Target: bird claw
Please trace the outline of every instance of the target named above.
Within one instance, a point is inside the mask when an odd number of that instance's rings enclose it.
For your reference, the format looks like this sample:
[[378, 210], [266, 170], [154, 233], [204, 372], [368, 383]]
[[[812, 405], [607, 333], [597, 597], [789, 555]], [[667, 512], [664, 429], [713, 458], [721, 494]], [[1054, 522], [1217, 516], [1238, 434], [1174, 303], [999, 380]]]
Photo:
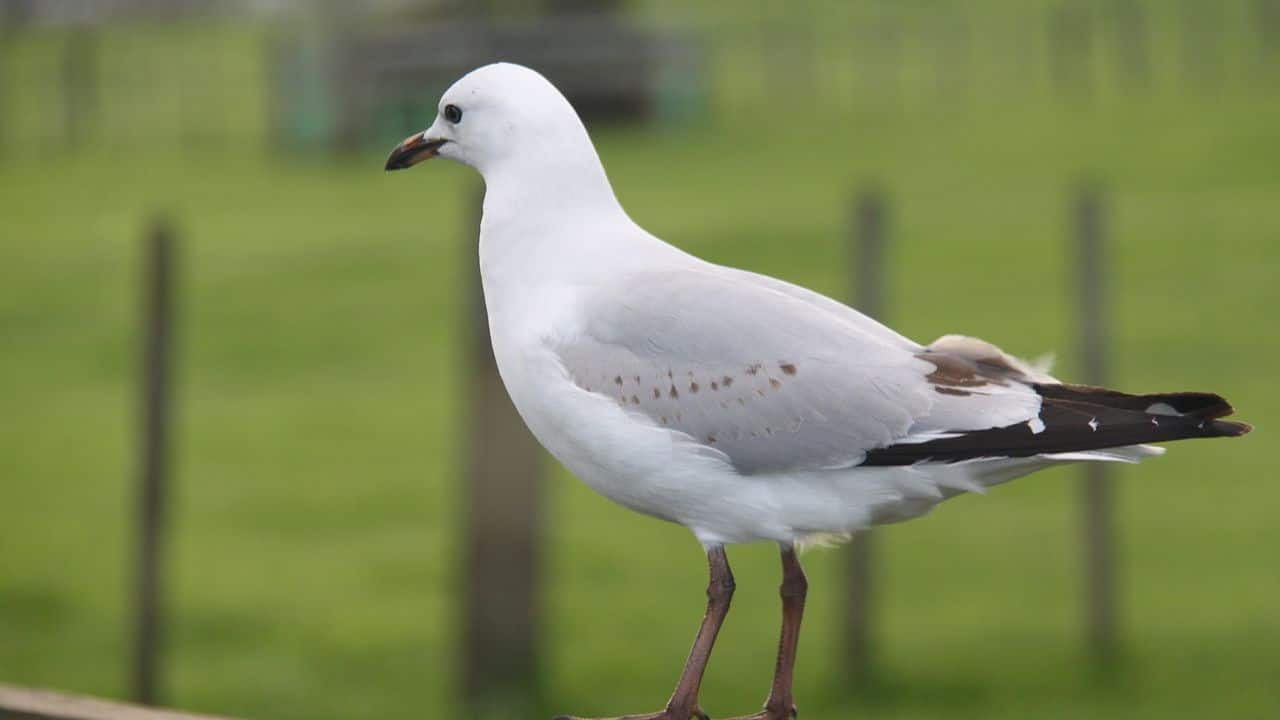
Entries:
[[647, 714], [636, 714], [607, 718], [590, 719], [564, 715], [558, 716], [552, 720], [713, 720], [700, 707], [696, 706], [687, 714], [679, 714], [668, 709], [663, 711]]
[[785, 714], [780, 714], [774, 710], [766, 709], [752, 715], [730, 718], [727, 720], [796, 720], [798, 717], [798, 711], [795, 706], [791, 706], [790, 710]]

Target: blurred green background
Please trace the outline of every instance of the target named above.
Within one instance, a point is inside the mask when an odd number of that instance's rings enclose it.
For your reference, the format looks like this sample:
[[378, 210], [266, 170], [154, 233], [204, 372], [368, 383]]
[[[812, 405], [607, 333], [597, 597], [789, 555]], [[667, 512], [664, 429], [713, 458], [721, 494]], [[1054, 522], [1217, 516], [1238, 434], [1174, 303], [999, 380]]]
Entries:
[[[1116, 472], [1122, 659], [1102, 674], [1090, 669], [1083, 637], [1078, 468], [1041, 473], [878, 535], [876, 685], [855, 692], [845, 673], [838, 631], [843, 589], [840, 551], [814, 551], [805, 557], [812, 587], [798, 670], [797, 702], [805, 718], [1280, 717], [1280, 522], [1268, 428], [1280, 417], [1276, 308], [1280, 306], [1280, 18], [1274, 2], [930, 2], [679, 3], [647, 0], [624, 4], [628, 23], [698, 39], [697, 101], [647, 122], [602, 125], [592, 131], [620, 198], [641, 225], [691, 252], [849, 298], [847, 230], [856, 189], [876, 185], [891, 199], [887, 321], [921, 342], [951, 331], [979, 335], [1027, 357], [1058, 349], [1060, 377], [1078, 373], [1069, 214], [1071, 192], [1082, 177], [1098, 180], [1108, 200], [1112, 381], [1130, 391], [1221, 391], [1258, 430], [1245, 440], [1177, 444], [1166, 457]], [[0, 682], [125, 697], [135, 474], [141, 239], [152, 217], [167, 214], [180, 232], [178, 384], [164, 701], [187, 709], [256, 718], [458, 717], [457, 668], [469, 279], [475, 267], [474, 173], [443, 162], [388, 176], [381, 161], [408, 121], [396, 117], [355, 151], [282, 140], [273, 123], [273, 46], [280, 35], [325, 31], [311, 13], [281, 11], [128, 17], [93, 26], [99, 93], [88, 117], [64, 117], [67, 44], [84, 40], [84, 26], [57, 21], [7, 25], [0, 43]], [[675, 679], [704, 602], [705, 563], [690, 533], [610, 505], [556, 467], [546, 498], [543, 663], [544, 713], [606, 714], [659, 708]], [[716, 717], [749, 712], [764, 698], [773, 666], [778, 613], [774, 548], [730, 548], [739, 590], [704, 686], [703, 705]], [[368, 23], [435, 18], [392, 3]], [[429, 126], [436, 97], [425, 97], [414, 127]], [[1123, 19], [1138, 8], [1139, 34]]]

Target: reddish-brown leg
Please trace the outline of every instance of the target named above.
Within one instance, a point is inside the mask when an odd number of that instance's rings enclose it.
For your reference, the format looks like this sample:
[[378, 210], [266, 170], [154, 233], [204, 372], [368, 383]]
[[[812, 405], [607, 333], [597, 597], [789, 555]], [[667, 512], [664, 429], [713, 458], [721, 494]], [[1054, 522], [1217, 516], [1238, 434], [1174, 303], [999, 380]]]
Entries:
[[792, 693], [793, 674], [800, 629], [807, 589], [807, 581], [793, 546], [782, 546], [781, 551], [783, 577], [780, 589], [782, 604], [782, 624], [774, 679], [769, 696], [761, 712], [733, 720], [789, 720], [797, 716]]
[[[698, 705], [698, 691], [717, 635], [728, 612], [735, 584], [723, 547], [713, 547], [708, 552], [710, 578], [707, 590], [708, 602], [704, 617], [678, 683], [665, 709], [656, 713], [622, 716], [614, 720], [689, 720], [693, 718], [710, 720]], [[569, 716], [561, 716], [555, 720], [583, 720]]]

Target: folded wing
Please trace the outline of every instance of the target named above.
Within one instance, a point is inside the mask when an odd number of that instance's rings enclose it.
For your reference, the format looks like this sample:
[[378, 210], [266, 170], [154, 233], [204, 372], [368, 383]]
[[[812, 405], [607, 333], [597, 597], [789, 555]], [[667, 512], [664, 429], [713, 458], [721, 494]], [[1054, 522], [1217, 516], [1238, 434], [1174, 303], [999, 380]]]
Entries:
[[583, 389], [609, 396], [630, 412], [717, 451], [744, 474], [844, 468], [860, 465], [873, 450], [940, 439], [956, 433], [1028, 422], [1039, 410], [1039, 395], [1027, 384], [1009, 378], [996, 381], [941, 376], [936, 353], [907, 341], [855, 311], [824, 298], [830, 307], [712, 268], [633, 274], [587, 298], [578, 332], [555, 340], [556, 350], [572, 380]]

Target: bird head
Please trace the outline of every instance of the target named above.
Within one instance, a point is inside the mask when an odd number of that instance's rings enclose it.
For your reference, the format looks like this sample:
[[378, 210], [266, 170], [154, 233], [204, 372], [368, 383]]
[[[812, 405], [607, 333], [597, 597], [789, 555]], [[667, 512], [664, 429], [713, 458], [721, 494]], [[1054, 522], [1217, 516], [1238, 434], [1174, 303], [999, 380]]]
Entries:
[[585, 129], [573, 108], [556, 87], [534, 70], [510, 63], [495, 63], [478, 68], [459, 79], [440, 98], [435, 119], [429, 128], [406, 139], [394, 148], [386, 162], [385, 170], [401, 170], [437, 156], [457, 161], [475, 168], [483, 174], [510, 164], [525, 164], [549, 161], [552, 156], [590, 145]]

